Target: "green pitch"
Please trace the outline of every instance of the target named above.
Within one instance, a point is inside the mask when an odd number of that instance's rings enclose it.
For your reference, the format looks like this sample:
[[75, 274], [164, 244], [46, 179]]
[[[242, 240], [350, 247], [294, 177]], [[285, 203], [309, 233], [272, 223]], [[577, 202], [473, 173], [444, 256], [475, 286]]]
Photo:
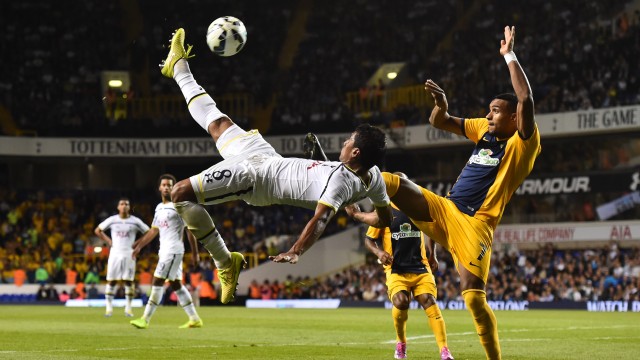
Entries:
[[[249, 309], [238, 307], [202, 307], [198, 309], [206, 327], [199, 329], [178, 329], [187, 319], [183, 311], [175, 307], [159, 307], [148, 330], [139, 330], [132, 327], [120, 308], [115, 309], [113, 318], [103, 318], [103, 308], [69, 308], [49, 306], [0, 306], [0, 359], [266, 359], [393, 359], [395, 335], [389, 310], [379, 309], [302, 310], [290, 309]], [[503, 359], [638, 359], [640, 352], [640, 313], [592, 313], [581, 311], [547, 311], [507, 312], [497, 311]], [[456, 359], [485, 359], [473, 327], [467, 311], [444, 311], [450, 348]], [[423, 311], [410, 309], [408, 328], [408, 355], [410, 359], [437, 359], [439, 355]], [[138, 317], [143, 309], [133, 309]]]

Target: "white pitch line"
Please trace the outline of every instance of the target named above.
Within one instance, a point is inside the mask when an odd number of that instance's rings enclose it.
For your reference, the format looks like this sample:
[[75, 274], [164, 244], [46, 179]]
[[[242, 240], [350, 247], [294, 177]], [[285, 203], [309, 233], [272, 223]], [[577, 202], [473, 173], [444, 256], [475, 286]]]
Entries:
[[[311, 345], [320, 346], [332, 346], [336, 344], [352, 346], [384, 344], [391, 344], [396, 342], [395, 338], [394, 340], [379, 342], [360, 342], [298, 343], [262, 344], [255, 344], [195, 345], [179, 346], [181, 349], [192, 348], [223, 348], [232, 346], [237, 347], [274, 347], [297, 346], [307, 346]], [[149, 350], [159, 350], [175, 348], [178, 346], [171, 345], [172, 346], [145, 346], [97, 348], [94, 351], [126, 351], [142, 349]], [[49, 350], [29, 350], [25, 351], [17, 350], [0, 350], [0, 354], [23, 354], [75, 352], [83, 351], [80, 349], [53, 349]], [[542, 329], [546, 331], [581, 330], [604, 329], [631, 328], [637, 328], [637, 326], [614, 325], [612, 326], [598, 326], [580, 327], [554, 328]], [[502, 338], [499, 342], [520, 342], [547, 341], [555, 340], [552, 338], [531, 338], [509, 339]], [[614, 337], [608, 336], [606, 337], [599, 337], [581, 338], [585, 340], [607, 341], [617, 339], [638, 339], [638, 337]], [[503, 330], [499, 333], [517, 333], [535, 331], [532, 329], [518, 329]], [[474, 332], [461, 332], [457, 333], [448, 333], [447, 336], [462, 337], [477, 334]], [[435, 335], [422, 335], [406, 338], [409, 340], [417, 340], [433, 338]], [[459, 339], [447, 339], [453, 343], [464, 343], [478, 340], [458, 338]], [[415, 342], [413, 343], [423, 343], [419, 341]]]
[[[578, 330], [610, 329], [629, 328], [636, 328], [639, 326], [619, 325], [613, 325], [609, 326], [594, 326], [578, 327], [574, 326], [563, 328], [545, 328], [544, 331], [555, 331]], [[499, 334], [506, 333], [517, 333], [535, 331], [538, 329], [522, 328], [520, 329], [499, 330]], [[407, 340], [418, 340], [423, 339], [434, 338], [434, 334], [425, 334], [427, 335], [422, 335], [410, 337], [407, 337]], [[454, 336], [461, 336], [476, 335], [476, 332], [462, 332], [460, 333], [447, 333], [447, 337]], [[384, 344], [389, 344], [394, 343], [397, 341], [395, 339], [393, 340], [385, 341]], [[500, 341], [510, 341], [501, 339]]]

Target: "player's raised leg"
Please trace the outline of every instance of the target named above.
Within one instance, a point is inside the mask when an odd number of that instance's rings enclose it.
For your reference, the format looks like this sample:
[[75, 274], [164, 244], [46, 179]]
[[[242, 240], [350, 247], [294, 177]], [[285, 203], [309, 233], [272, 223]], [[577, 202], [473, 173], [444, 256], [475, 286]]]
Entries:
[[[245, 264], [244, 257], [238, 253], [230, 253], [212, 221], [211, 217], [203, 206], [199, 205], [189, 178], [176, 183], [172, 192], [172, 199], [178, 212], [189, 229], [203, 246], [209, 251], [218, 269], [222, 290], [221, 302], [226, 303], [232, 300], [240, 270]], [[179, 86], [184, 96], [194, 120], [217, 141], [221, 134], [233, 125], [232, 121], [218, 109], [215, 103], [202, 87], [198, 85], [190, 71], [187, 59], [191, 58], [191, 46], [184, 47], [185, 33], [183, 29], [177, 29], [172, 36], [169, 52], [166, 59], [161, 63], [161, 73], [166, 77], [173, 78]]]
[[193, 118], [203, 129], [209, 133], [216, 142], [222, 133], [227, 129], [234, 124], [229, 117], [220, 111], [217, 107], [215, 102], [207, 93], [196, 81], [190, 70], [187, 60], [195, 55], [191, 54], [192, 46], [184, 47], [185, 33], [184, 29], [180, 28], [175, 31], [170, 42], [170, 49], [166, 59], [160, 64], [161, 68], [161, 73], [166, 77], [174, 79], [179, 86], [187, 103], [188, 108]]
[[460, 275], [462, 295], [464, 299], [466, 306], [472, 316], [481, 344], [485, 350], [487, 359], [501, 359], [501, 351], [498, 332], [497, 320], [486, 299], [485, 284], [483, 280], [476, 276], [468, 270], [460, 263], [458, 269]]

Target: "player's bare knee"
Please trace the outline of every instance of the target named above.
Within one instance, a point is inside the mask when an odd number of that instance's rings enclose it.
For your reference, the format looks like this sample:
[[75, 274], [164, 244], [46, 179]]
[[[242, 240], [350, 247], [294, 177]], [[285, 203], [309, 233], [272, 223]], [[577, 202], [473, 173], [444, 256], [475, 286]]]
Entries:
[[176, 291], [180, 290], [182, 286], [182, 285], [181, 281], [177, 280], [173, 281], [170, 281], [170, 285], [173, 290]]
[[211, 136], [216, 143], [221, 134], [235, 123], [229, 118], [224, 116], [211, 122], [208, 126], [208, 131]]
[[425, 310], [430, 307], [436, 304], [436, 300], [434, 296], [430, 294], [422, 294], [418, 296], [417, 295], [416, 299]]
[[165, 281], [165, 279], [161, 279], [161, 278], [154, 277], [153, 280], [153, 286], [163, 286]]
[[174, 203], [178, 202], [187, 201], [196, 202], [196, 198], [191, 183], [189, 179], [185, 179], [176, 183], [173, 188], [171, 194], [171, 199]]
[[409, 309], [410, 299], [407, 292], [403, 290], [395, 294], [394, 295], [392, 301], [394, 307], [400, 310], [405, 310]]

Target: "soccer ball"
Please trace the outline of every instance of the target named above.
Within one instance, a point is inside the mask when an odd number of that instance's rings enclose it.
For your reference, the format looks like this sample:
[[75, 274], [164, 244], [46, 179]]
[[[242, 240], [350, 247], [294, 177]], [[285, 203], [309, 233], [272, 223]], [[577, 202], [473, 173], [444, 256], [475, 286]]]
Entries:
[[244, 24], [238, 18], [231, 16], [223, 16], [213, 21], [208, 28], [206, 38], [208, 46], [213, 53], [220, 56], [226, 57], [234, 55], [242, 49], [246, 43], [247, 39], [247, 32]]

